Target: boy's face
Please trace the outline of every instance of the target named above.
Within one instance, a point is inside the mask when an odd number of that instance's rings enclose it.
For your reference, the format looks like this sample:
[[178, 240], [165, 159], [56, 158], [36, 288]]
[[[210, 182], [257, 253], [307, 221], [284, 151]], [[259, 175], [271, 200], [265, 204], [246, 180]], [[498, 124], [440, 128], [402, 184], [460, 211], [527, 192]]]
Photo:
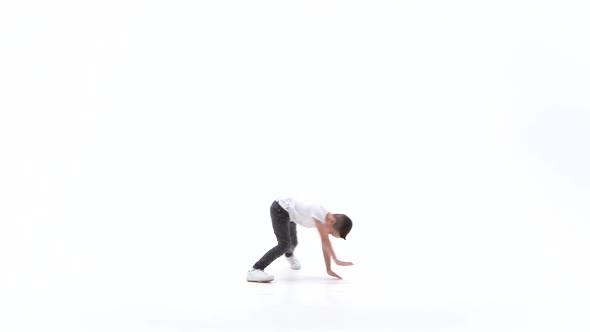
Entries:
[[340, 236], [338, 232], [339, 231], [337, 231], [332, 227], [330, 230], [330, 235], [331, 235], [336, 238], [340, 238]]
[[328, 225], [330, 226], [329, 230], [329, 234], [336, 238], [340, 238], [339, 232], [333, 228], [336, 221], [336, 219], [331, 213], [329, 214], [326, 217]]

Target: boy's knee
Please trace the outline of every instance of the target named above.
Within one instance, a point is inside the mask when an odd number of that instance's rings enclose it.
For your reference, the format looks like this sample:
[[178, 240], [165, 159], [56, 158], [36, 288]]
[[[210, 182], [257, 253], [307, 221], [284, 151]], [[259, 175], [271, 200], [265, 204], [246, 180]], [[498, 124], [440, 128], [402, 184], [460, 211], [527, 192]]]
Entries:
[[278, 249], [283, 253], [287, 252], [291, 247], [291, 244], [287, 242], [279, 242], [278, 245]]

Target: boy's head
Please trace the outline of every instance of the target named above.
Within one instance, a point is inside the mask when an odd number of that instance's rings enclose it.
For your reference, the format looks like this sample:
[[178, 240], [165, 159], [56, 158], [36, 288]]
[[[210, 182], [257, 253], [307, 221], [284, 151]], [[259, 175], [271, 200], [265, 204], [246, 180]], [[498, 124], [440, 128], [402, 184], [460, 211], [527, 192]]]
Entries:
[[331, 235], [338, 238], [346, 239], [346, 237], [350, 231], [352, 227], [352, 223], [351, 219], [347, 216], [343, 214], [333, 214], [332, 224], [332, 228]]

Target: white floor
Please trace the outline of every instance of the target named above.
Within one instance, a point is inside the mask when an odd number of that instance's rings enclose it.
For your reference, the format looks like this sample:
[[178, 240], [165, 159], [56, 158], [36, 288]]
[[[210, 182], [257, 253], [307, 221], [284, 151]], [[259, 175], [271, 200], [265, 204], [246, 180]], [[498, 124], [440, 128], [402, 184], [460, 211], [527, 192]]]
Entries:
[[[101, 331], [330, 331], [588, 331], [588, 289], [582, 276], [560, 275], [536, 275], [536, 267], [510, 271], [509, 261], [505, 270], [497, 270], [501, 265], [491, 265], [488, 272], [477, 263], [459, 268], [455, 264], [464, 264], [455, 259], [443, 259], [445, 264], [436, 264], [429, 258], [418, 253], [411, 257], [398, 254], [368, 254], [379, 246], [365, 243], [362, 250], [352, 235], [349, 243], [333, 242], [342, 258], [354, 260], [356, 264], [351, 267], [333, 267], [345, 279], [337, 280], [325, 275], [314, 232], [301, 231], [299, 257], [303, 264], [302, 271], [292, 271], [282, 257], [266, 269], [275, 275], [275, 281], [267, 284], [245, 282], [246, 269], [257, 259], [256, 248], [245, 248], [243, 252], [231, 254], [223, 251], [220, 256], [208, 258], [203, 254], [173, 252], [171, 248], [160, 253], [168, 258], [155, 257], [151, 264], [129, 261], [124, 257], [111, 256], [112, 261], [101, 270], [83, 263], [79, 266], [47, 267], [43, 274], [29, 276], [24, 280], [13, 279], [3, 287], [1, 331], [70, 332]], [[271, 231], [265, 238], [271, 243]], [[58, 259], [49, 259], [58, 265]], [[436, 252], [428, 257], [438, 257]], [[251, 247], [264, 247], [260, 244]]]
[[524, 297], [519, 295], [477, 294], [454, 296], [442, 288], [431, 294], [432, 285], [396, 283], [395, 276], [388, 280], [376, 278], [365, 280], [356, 273], [348, 273], [348, 280], [334, 281], [307, 271], [293, 272], [282, 270], [276, 273], [277, 280], [270, 284], [247, 284], [240, 280], [209, 283], [202, 282], [180, 289], [178, 285], [151, 285], [160, 289], [156, 292], [149, 288], [135, 288], [136, 298], [123, 301], [115, 299], [134, 285], [120, 285], [123, 289], [104, 297], [101, 302], [84, 301], [77, 303], [50, 304], [64, 301], [58, 298], [47, 303], [31, 304], [6, 308], [0, 327], [5, 331], [243, 331], [510, 331], [588, 331], [587, 310], [561, 299], [540, 295]]

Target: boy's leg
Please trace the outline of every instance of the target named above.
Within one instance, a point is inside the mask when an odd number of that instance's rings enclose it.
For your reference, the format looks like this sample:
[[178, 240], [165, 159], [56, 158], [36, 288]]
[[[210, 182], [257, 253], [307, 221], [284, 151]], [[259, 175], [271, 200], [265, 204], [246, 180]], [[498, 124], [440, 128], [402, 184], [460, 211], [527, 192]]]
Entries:
[[287, 252], [291, 246], [290, 227], [289, 225], [290, 219], [287, 211], [285, 210], [275, 201], [271, 206], [270, 213], [274, 231], [278, 244], [267, 252], [259, 261], [254, 264], [253, 268], [263, 270], [275, 260]]
[[291, 221], [289, 224], [291, 245], [289, 249], [286, 253], [285, 256], [290, 258], [293, 254], [294, 250], [298, 243], [297, 234], [296, 224], [295, 223]]

